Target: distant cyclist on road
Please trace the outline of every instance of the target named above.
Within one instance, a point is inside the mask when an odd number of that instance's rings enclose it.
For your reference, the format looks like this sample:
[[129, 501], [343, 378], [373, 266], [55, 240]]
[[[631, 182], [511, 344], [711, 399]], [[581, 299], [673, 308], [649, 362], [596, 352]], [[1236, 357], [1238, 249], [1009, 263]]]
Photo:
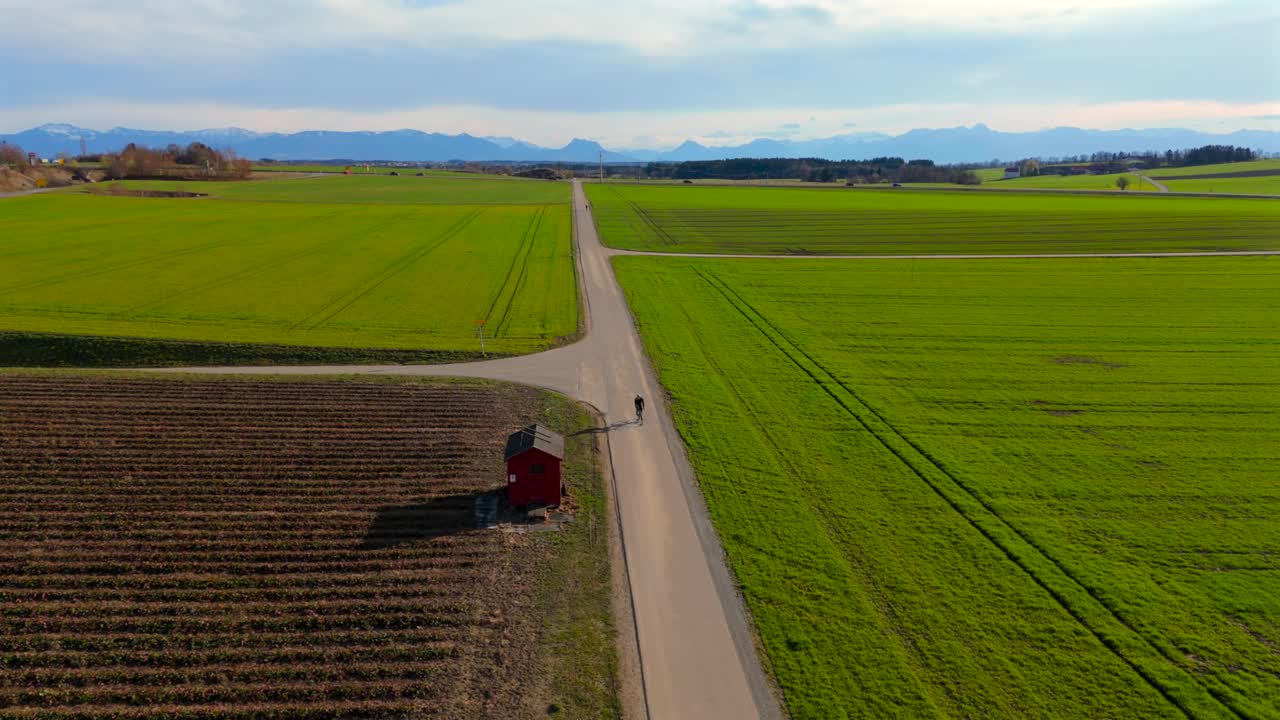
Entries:
[[637, 422], [643, 423], [644, 400], [641, 396], [637, 394], [634, 400]]

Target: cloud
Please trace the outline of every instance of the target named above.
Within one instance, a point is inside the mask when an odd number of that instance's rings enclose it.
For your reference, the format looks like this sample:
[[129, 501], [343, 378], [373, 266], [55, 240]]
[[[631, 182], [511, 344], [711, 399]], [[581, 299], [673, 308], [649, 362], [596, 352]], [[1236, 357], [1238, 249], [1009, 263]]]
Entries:
[[[474, 108], [526, 118], [572, 117], [575, 124], [619, 137], [643, 134], [641, 130], [612, 131], [604, 123], [646, 117], [668, 128], [667, 118], [700, 118], [690, 134], [739, 138], [758, 128], [801, 131], [781, 125], [806, 117], [803, 135], [855, 127], [879, 130], [978, 121], [1007, 126], [1078, 124], [1114, 128], [1119, 117], [1100, 116], [1089, 108], [1131, 108], [1153, 103], [1260, 105], [1280, 99], [1280, 44], [1240, 40], [1280, 34], [1280, 8], [1261, 0], [1204, 3], [1187, 0], [1073, 0], [1068, 10], [1051, 0], [900, 0], [636, 0], [626, 3], [550, 0], [535, 3], [492, 0], [118, 0], [105, 4], [98, 0], [0, 0], [0, 18], [21, 30], [0, 43], [0, 79], [6, 96], [0, 117], [128, 124], [131, 117], [159, 117], [183, 127], [206, 125], [199, 108], [240, 109], [246, 119], [225, 124], [296, 121], [305, 126], [416, 117], [415, 128], [453, 117], [452, 108]], [[62, 43], [50, 54], [50, 38], [92, 38]], [[1179, 116], [1167, 109], [1136, 116], [1158, 118]], [[523, 135], [519, 126], [509, 126], [496, 134]], [[1190, 120], [1213, 115], [1187, 111]]]
[[209, 0], [175, 3], [170, 0], [63, 0], [56, 2], [0, 0], [0, 17], [17, 20], [6, 24], [23, 29], [5, 40], [39, 46], [48, 37], [95, 37], [106, 42], [77, 44], [60, 49], [121, 57], [168, 57], [173, 51], [206, 56], [231, 51], [264, 54], [278, 47], [361, 48], [373, 43], [392, 43], [422, 48], [471, 42], [570, 42], [613, 45], [644, 56], [684, 56], [723, 51], [802, 46], [847, 41], [854, 36], [908, 32], [1063, 34], [1088, 26], [1105, 27], [1135, 13], [1186, 6], [1185, 0], [1074, 0], [1071, 12], [1060, 12], [1058, 0], [967, 0], [963, 4], [949, 0], [734, 0], [632, 0], [621, 4], [591, 0], [544, 0], [535, 3], [506, 0], [427, 1], [385, 0]]
[[[483, 105], [525, 110], [617, 111], [810, 108], [822, 116], [850, 105], [904, 105], [926, 100], [931, 103], [1070, 101], [1089, 103], [1178, 98], [1258, 103], [1280, 97], [1280, 73], [1276, 45], [1238, 42], [1254, 16], [1221, 16], [1212, 27], [1205, 18], [1151, 20], [1143, 33], [1127, 35], [1121, 54], [1111, 33], [1087, 33], [1055, 43], [1043, 38], [903, 33], [842, 44], [718, 52], [694, 59], [653, 59], [622, 48], [571, 42], [491, 42], [423, 47], [369, 42], [358, 47], [297, 48], [269, 37], [262, 48], [209, 60], [197, 54], [176, 52], [162, 61], [34, 55], [0, 47], [8, 101], [14, 105], [45, 105], [71, 96], [91, 101], [116, 101], [237, 104], [267, 108], [304, 107], [374, 111], [438, 105]], [[1195, 47], [1195, 53], [1169, 53], [1170, 47]]]

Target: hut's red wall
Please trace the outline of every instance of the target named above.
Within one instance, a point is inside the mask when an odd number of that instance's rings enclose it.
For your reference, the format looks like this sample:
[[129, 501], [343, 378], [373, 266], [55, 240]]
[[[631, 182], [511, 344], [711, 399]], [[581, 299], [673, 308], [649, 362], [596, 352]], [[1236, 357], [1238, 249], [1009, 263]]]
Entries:
[[[561, 497], [561, 465], [560, 460], [537, 449], [531, 449], [507, 461], [507, 472], [508, 478], [507, 489], [508, 501], [511, 505], [522, 506], [536, 503], [559, 504]], [[544, 473], [540, 475], [534, 475], [531, 467], [535, 465], [543, 465]], [[514, 483], [509, 480], [512, 475], [517, 476]]]

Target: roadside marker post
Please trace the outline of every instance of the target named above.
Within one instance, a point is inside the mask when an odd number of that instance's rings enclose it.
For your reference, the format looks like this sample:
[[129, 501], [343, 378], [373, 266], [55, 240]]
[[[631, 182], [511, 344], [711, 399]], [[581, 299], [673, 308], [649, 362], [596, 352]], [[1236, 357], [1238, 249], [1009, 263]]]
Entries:
[[477, 326], [477, 334], [479, 338], [481, 353], [482, 351], [482, 356], [488, 357], [485, 351], [485, 343], [483, 331], [484, 326], [488, 321], [484, 319], [481, 319], [473, 321]]

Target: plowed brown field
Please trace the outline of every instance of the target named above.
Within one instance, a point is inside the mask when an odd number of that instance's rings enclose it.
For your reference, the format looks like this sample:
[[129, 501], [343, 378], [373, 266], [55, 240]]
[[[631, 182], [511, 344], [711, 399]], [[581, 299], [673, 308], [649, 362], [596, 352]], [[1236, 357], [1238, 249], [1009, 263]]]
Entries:
[[472, 529], [474, 493], [502, 486], [501, 453], [506, 432], [538, 415], [545, 399], [537, 390], [507, 386], [118, 379], [0, 375], [0, 717], [508, 717], [529, 703], [537, 643], [536, 578], [539, 541]]

